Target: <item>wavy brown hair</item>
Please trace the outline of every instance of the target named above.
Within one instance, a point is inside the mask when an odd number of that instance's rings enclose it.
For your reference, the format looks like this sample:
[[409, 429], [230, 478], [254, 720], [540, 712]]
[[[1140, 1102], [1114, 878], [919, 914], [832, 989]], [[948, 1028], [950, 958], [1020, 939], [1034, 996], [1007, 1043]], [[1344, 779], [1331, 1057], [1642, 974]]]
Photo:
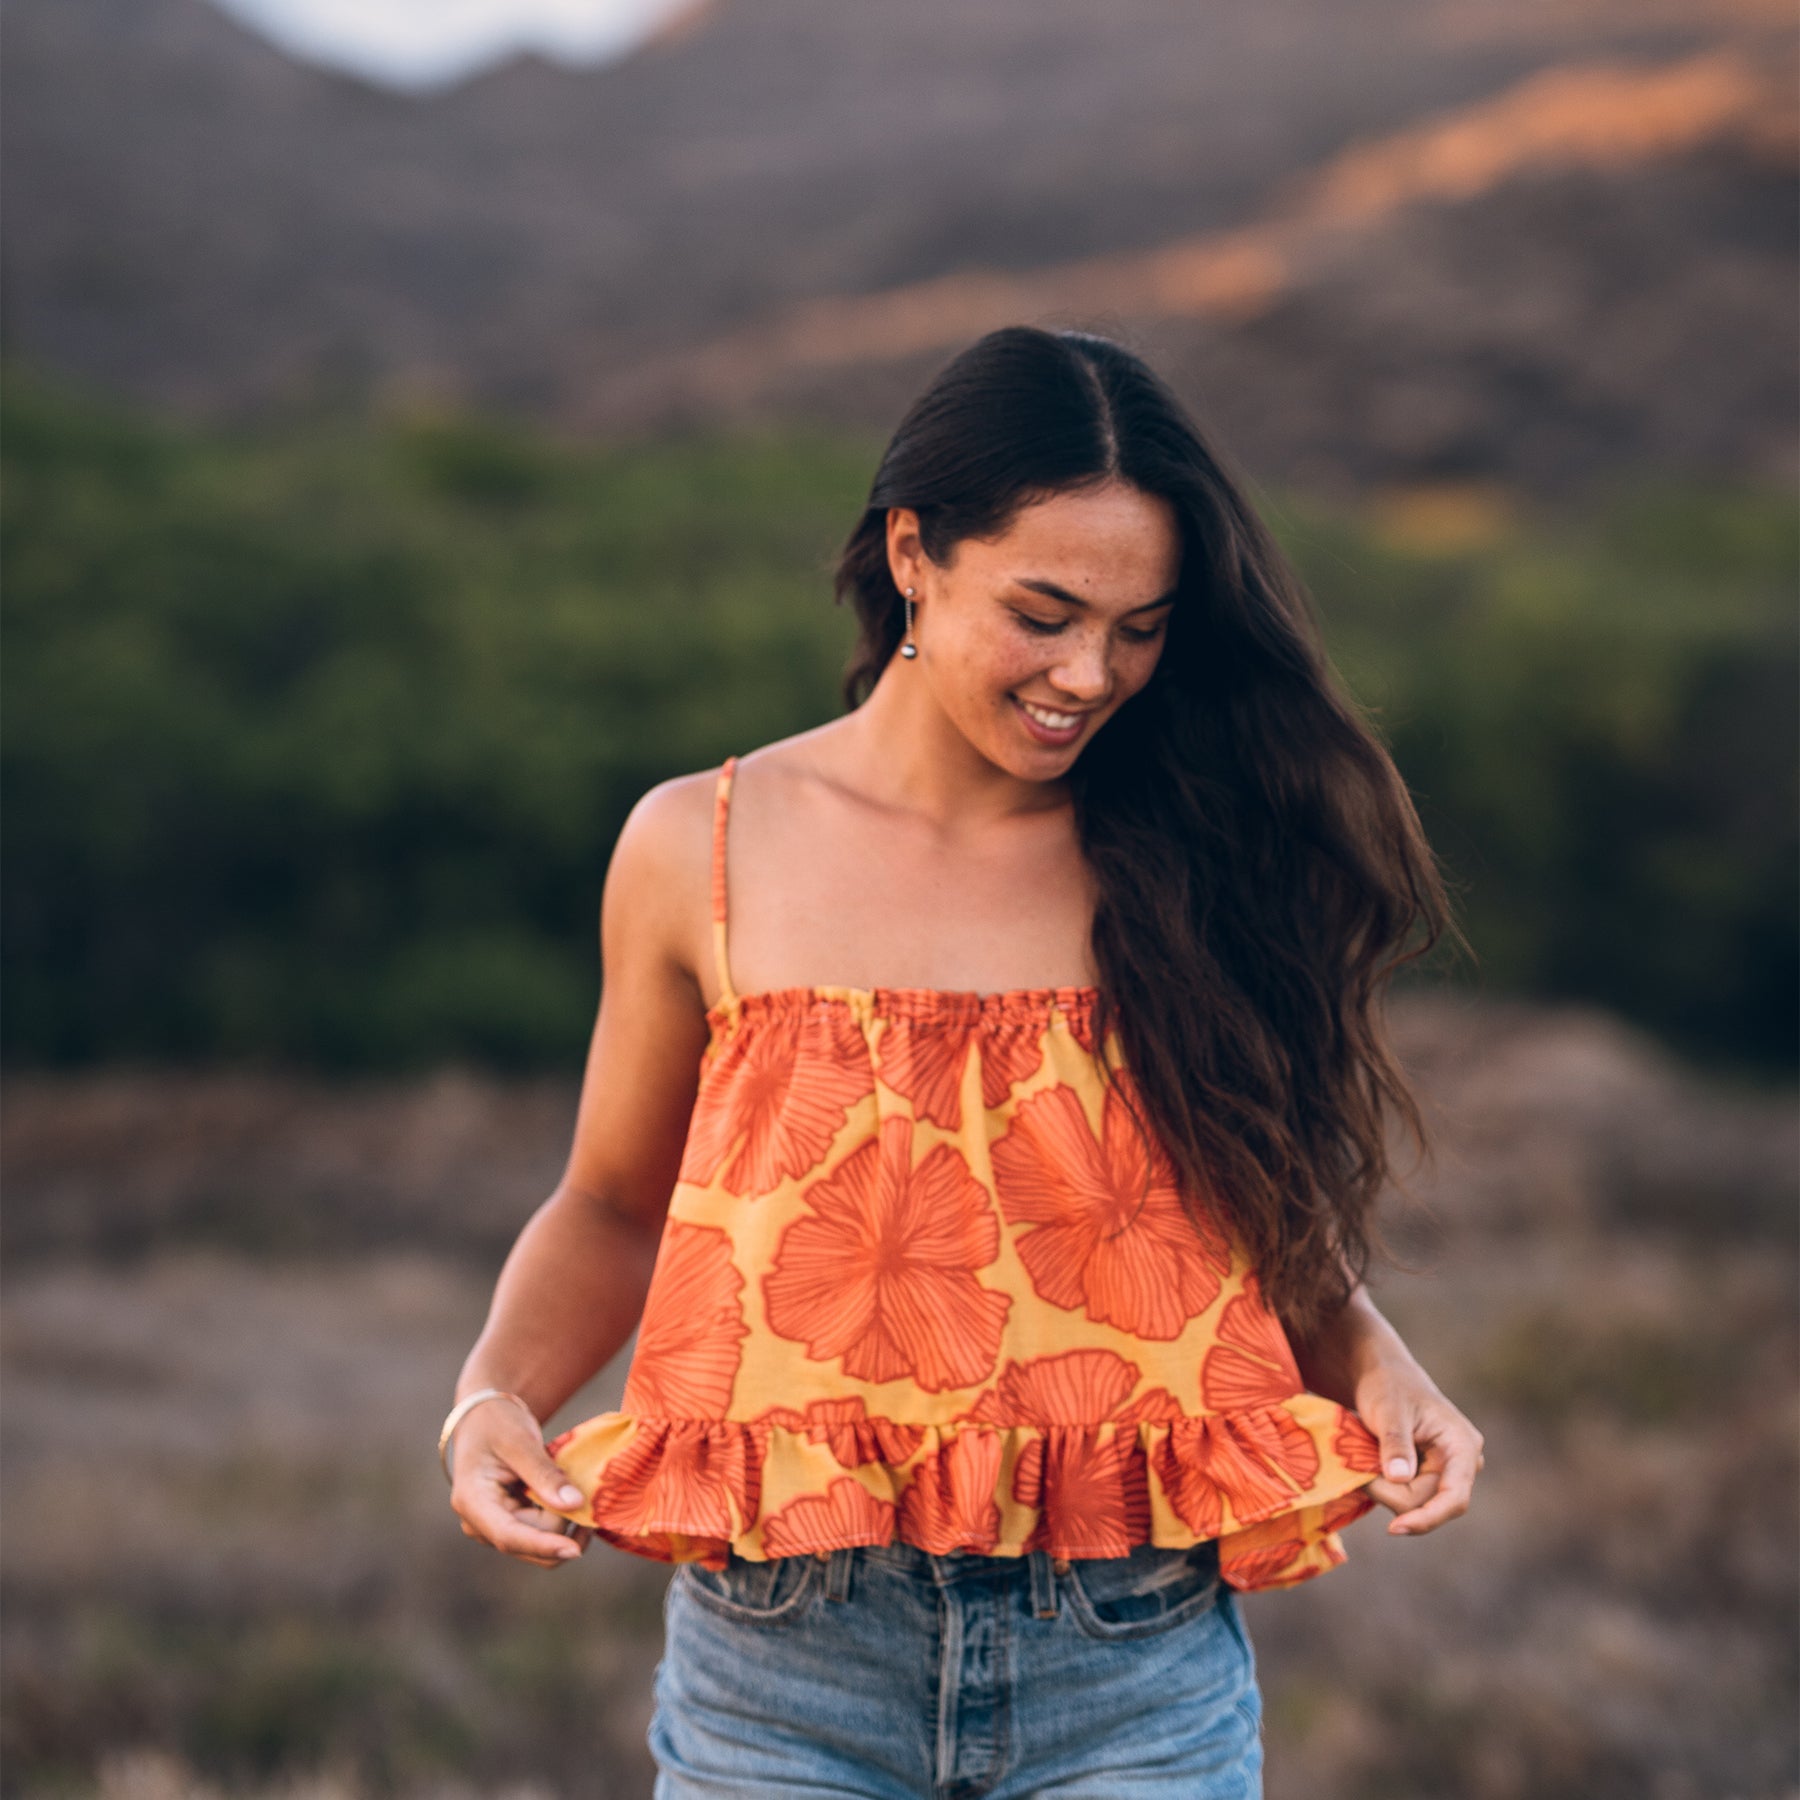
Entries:
[[1029, 502], [1117, 478], [1170, 502], [1179, 520], [1183, 566], [1164, 648], [1153, 677], [1098, 733], [1070, 771], [1080, 842], [1099, 887], [1091, 944], [1100, 979], [1099, 1033], [1115, 1025], [1145, 1113], [1178, 1168], [1187, 1205], [1203, 1194], [1249, 1255], [1272, 1305], [1303, 1331], [1344, 1301], [1379, 1247], [1374, 1204], [1390, 1176], [1389, 1121], [1426, 1150], [1421, 1112], [1387, 1043], [1381, 1006], [1389, 977], [1456, 930], [1441, 877], [1403, 782], [1378, 736], [1335, 680], [1304, 587], [1185, 407], [1139, 356], [1103, 336], [1018, 326], [993, 331], [952, 360], [910, 408], [884, 452], [862, 516], [835, 562], [836, 598], [852, 602], [862, 629], [843, 684], [851, 708], [865, 699], [902, 638], [902, 602], [887, 565], [886, 512], [915, 509], [926, 554], [947, 567], [960, 540], [998, 537]]

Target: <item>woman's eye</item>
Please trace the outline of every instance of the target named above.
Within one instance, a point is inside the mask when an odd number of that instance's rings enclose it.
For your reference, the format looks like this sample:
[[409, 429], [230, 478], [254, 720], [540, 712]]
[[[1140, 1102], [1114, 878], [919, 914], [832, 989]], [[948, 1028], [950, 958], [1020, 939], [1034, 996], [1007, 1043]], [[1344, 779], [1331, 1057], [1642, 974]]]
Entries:
[[1163, 633], [1164, 627], [1161, 623], [1153, 627], [1136, 630], [1122, 628], [1122, 635], [1129, 641], [1137, 643], [1147, 643], [1155, 641]]
[[1053, 635], [1063, 630], [1067, 621], [1047, 621], [1011, 608], [1014, 618], [1029, 631], [1039, 635]]

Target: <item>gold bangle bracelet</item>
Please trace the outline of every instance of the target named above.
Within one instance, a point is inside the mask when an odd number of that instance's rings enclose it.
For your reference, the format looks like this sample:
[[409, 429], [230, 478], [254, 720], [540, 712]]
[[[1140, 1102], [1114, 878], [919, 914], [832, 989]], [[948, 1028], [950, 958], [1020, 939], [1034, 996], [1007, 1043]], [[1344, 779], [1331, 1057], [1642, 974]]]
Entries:
[[459, 1400], [450, 1410], [441, 1428], [438, 1443], [438, 1455], [447, 1481], [454, 1485], [448, 1453], [453, 1432], [464, 1416], [477, 1405], [487, 1400], [498, 1398], [513, 1401], [523, 1409], [541, 1434], [541, 1426], [528, 1402], [516, 1393], [488, 1386], [475, 1391]]

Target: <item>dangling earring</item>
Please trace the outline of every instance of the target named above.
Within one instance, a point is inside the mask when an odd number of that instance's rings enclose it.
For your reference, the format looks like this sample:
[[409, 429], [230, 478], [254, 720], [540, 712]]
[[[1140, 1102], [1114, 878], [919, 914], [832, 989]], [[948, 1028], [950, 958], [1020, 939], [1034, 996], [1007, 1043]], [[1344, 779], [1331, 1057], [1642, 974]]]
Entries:
[[905, 625], [905, 640], [902, 644], [900, 654], [907, 659], [915, 659], [918, 653], [916, 645], [913, 641], [913, 588], [909, 587], [904, 590]]

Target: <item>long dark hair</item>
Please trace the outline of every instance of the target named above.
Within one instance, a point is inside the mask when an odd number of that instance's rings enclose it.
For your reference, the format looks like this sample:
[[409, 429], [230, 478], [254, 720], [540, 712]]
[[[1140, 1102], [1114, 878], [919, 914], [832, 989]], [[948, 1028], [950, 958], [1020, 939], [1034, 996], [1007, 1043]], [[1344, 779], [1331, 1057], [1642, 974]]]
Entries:
[[1396, 1118], [1423, 1151], [1421, 1113], [1387, 1044], [1381, 1010], [1387, 979], [1454, 929], [1443, 883], [1405, 787], [1385, 747], [1334, 678], [1304, 587], [1183, 404], [1137, 354], [1099, 335], [1016, 326], [991, 332], [952, 360], [911, 407], [882, 456], [863, 515], [835, 563], [836, 598], [853, 603], [862, 629], [843, 684], [851, 708], [865, 700], [902, 638], [902, 602], [887, 565], [886, 514], [894, 506], [915, 509], [925, 553], [945, 567], [962, 539], [996, 537], [1029, 502], [1117, 478], [1171, 503], [1179, 521], [1183, 556], [1178, 596], [1155, 675], [1091, 741], [1070, 774], [1081, 846], [1099, 885], [1091, 942], [1101, 990], [1096, 1035], [1116, 1025], [1137, 1094], [1192, 1197], [1204, 1194], [1245, 1250], [1272, 1305], [1303, 1330], [1344, 1300], [1379, 1246], [1373, 1207], [1391, 1172], [1386, 1124]]

